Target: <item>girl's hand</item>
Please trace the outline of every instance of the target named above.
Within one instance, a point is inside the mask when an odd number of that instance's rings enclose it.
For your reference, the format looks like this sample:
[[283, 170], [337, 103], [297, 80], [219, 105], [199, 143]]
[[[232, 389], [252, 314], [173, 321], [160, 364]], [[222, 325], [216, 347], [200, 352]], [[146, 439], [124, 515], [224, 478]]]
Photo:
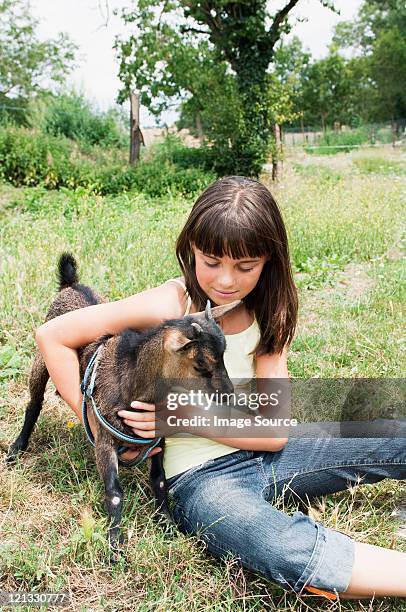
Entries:
[[[142, 448], [133, 448], [135, 449], [130, 449], [121, 454], [120, 457], [125, 460], [132, 460], [136, 458], [140, 455], [143, 450]], [[88, 411], [89, 424], [94, 436], [95, 429], [94, 416], [92, 411]], [[156, 446], [147, 455], [147, 459], [158, 453], [162, 451], [162, 447]], [[134, 415], [134, 413], [125, 411], [118, 411], [124, 413]], [[140, 405], [151, 406], [155, 409], [155, 406], [150, 404], [142, 404]], [[148, 435], [147, 437], [154, 437]]]
[[151, 404], [137, 401], [133, 401], [130, 406], [133, 408], [145, 410], [145, 413], [138, 413], [131, 411], [121, 410], [117, 413], [123, 420], [125, 424], [131, 428], [135, 435], [142, 438], [156, 438], [155, 428], [156, 424], [155, 417], [155, 404]]
[[[146, 410], [145, 414], [141, 413], [136, 413], [132, 411], [121, 410], [117, 413], [139, 438], [155, 438], [155, 405], [136, 401], [131, 403], [131, 407]], [[125, 460], [130, 460], [136, 457], [141, 453], [143, 448], [138, 449], [130, 449], [120, 456]], [[147, 457], [151, 457], [161, 451], [162, 447], [155, 447], [148, 453]]]

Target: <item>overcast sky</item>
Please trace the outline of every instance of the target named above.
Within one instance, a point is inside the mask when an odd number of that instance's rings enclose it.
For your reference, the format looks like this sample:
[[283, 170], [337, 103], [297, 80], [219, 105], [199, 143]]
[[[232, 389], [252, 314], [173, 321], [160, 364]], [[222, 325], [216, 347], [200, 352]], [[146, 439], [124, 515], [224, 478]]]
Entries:
[[[82, 92], [103, 110], [114, 104], [120, 85], [117, 75], [117, 64], [112, 46], [116, 35], [125, 33], [125, 28], [120, 18], [112, 14], [114, 9], [131, 6], [131, 0], [31, 0], [32, 14], [40, 20], [39, 34], [43, 38], [53, 37], [60, 31], [66, 32], [79, 47], [78, 58], [80, 64], [71, 75], [69, 83]], [[326, 54], [328, 45], [331, 40], [333, 27], [338, 21], [353, 19], [363, 0], [336, 0], [335, 4], [342, 14], [338, 15], [320, 5], [319, 0], [301, 0], [292, 15], [296, 17], [307, 17], [308, 21], [304, 23], [297, 23], [292, 33], [298, 36], [315, 57], [319, 58]], [[154, 125], [155, 120], [145, 109], [141, 107], [140, 118], [142, 127]], [[172, 112], [161, 116], [168, 124], [172, 123], [176, 115]], [[286, 1], [272, 0], [272, 4], [277, 8], [286, 5]]]

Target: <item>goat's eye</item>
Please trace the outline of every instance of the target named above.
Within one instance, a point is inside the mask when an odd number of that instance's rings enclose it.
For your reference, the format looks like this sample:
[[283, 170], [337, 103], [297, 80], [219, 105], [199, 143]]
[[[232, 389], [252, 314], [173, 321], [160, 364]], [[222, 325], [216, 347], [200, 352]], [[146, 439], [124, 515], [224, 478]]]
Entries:
[[199, 374], [204, 377], [212, 377], [212, 372], [205, 368], [204, 367], [194, 366], [194, 370]]

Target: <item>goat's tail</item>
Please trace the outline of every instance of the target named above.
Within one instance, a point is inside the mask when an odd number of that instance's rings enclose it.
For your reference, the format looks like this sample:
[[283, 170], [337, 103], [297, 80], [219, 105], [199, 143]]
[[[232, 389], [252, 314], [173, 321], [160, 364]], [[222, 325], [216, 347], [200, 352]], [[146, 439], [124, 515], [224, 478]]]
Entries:
[[75, 260], [72, 254], [65, 252], [60, 257], [58, 263], [58, 273], [59, 291], [66, 288], [70, 287], [74, 284], [79, 282], [77, 271], [77, 265]]

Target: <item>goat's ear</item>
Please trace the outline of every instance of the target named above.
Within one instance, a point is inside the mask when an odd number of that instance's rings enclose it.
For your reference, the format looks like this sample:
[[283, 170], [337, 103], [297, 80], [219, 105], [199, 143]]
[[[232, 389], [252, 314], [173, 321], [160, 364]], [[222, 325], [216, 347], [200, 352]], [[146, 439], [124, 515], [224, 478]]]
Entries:
[[166, 332], [164, 340], [164, 349], [170, 353], [174, 353], [179, 351], [186, 350], [191, 345], [196, 344], [196, 340], [192, 340], [185, 336], [183, 333], [176, 329], [171, 329]]
[[[233, 310], [242, 304], [242, 300], [237, 300], [229, 304], [224, 305], [216, 306], [210, 309], [211, 315], [216, 321], [218, 319], [228, 312]], [[207, 308], [206, 306], [206, 310], [197, 313], [193, 313], [189, 316], [200, 319], [205, 319], [209, 318], [206, 315]]]
[[191, 325], [194, 337], [194, 338], [198, 338], [203, 332], [203, 330], [200, 324], [196, 322], [192, 322]]

